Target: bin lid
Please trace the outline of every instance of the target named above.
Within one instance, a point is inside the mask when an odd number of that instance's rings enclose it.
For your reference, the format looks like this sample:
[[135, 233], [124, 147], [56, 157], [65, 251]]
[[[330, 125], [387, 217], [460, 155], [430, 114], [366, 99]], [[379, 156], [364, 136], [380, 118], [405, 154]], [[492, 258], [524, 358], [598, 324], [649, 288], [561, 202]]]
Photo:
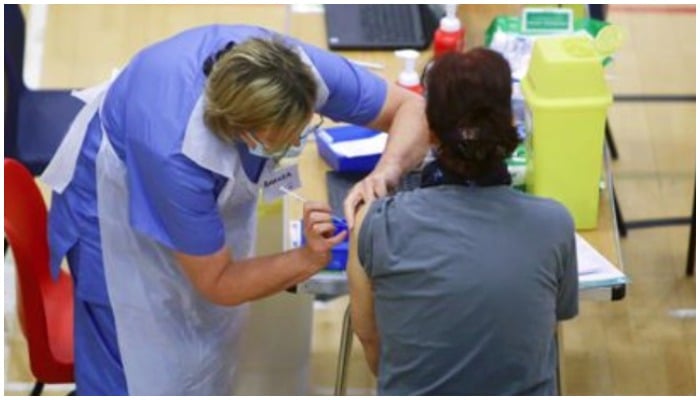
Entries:
[[602, 62], [603, 55], [594, 47], [594, 43], [590, 38], [583, 36], [558, 36], [556, 37], [544, 37], [536, 40], [533, 50], [527, 74], [525, 78], [528, 85], [538, 97], [543, 99], [578, 98], [582, 97], [607, 99], [611, 97], [611, 92], [605, 80]]

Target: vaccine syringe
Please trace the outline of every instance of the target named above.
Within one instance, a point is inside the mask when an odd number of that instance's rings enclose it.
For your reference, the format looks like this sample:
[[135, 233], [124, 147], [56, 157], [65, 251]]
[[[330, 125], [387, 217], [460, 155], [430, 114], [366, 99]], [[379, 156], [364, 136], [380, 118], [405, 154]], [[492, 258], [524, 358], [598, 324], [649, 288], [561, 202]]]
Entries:
[[[344, 218], [331, 214], [332, 221], [337, 229], [337, 233], [343, 230], [347, 230], [347, 223]], [[293, 198], [303, 203], [308, 201], [307, 199], [295, 192], [290, 190], [283, 186], [280, 186], [280, 190], [286, 194], [290, 195]]]

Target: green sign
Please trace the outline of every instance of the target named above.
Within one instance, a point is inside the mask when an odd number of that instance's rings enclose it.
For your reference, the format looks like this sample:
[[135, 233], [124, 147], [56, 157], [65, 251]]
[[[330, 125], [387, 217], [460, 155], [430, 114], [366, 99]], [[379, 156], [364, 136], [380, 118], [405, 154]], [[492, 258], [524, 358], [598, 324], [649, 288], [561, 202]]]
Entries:
[[573, 31], [574, 20], [572, 10], [564, 8], [539, 9], [529, 8], [523, 9], [522, 26], [522, 32], [527, 33], [564, 33]]

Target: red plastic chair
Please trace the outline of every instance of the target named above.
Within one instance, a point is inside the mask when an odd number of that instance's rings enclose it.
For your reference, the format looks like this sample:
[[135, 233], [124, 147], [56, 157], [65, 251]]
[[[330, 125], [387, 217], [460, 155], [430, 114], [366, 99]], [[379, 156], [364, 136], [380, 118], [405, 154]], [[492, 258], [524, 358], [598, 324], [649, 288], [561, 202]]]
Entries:
[[37, 381], [32, 394], [40, 394], [44, 383], [74, 383], [73, 330], [73, 284], [69, 274], [62, 270], [58, 280], [53, 280], [50, 273], [46, 205], [33, 177], [27, 169], [17, 161], [6, 158], [4, 162], [4, 185], [5, 203], [4, 214], [5, 234], [13, 253], [16, 265], [17, 285], [17, 312], [23, 334], [27, 340], [31, 370]]

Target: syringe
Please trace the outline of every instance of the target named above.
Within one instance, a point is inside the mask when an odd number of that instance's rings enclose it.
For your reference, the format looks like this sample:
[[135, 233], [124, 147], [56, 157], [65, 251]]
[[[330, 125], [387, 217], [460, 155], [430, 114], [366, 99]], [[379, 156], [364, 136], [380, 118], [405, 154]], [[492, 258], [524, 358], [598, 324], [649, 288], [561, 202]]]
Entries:
[[[344, 218], [331, 214], [332, 221], [337, 229], [337, 233], [343, 230], [347, 230], [347, 223]], [[280, 190], [286, 194], [303, 203], [309, 201], [302, 196], [290, 190], [283, 186], [280, 186]]]

